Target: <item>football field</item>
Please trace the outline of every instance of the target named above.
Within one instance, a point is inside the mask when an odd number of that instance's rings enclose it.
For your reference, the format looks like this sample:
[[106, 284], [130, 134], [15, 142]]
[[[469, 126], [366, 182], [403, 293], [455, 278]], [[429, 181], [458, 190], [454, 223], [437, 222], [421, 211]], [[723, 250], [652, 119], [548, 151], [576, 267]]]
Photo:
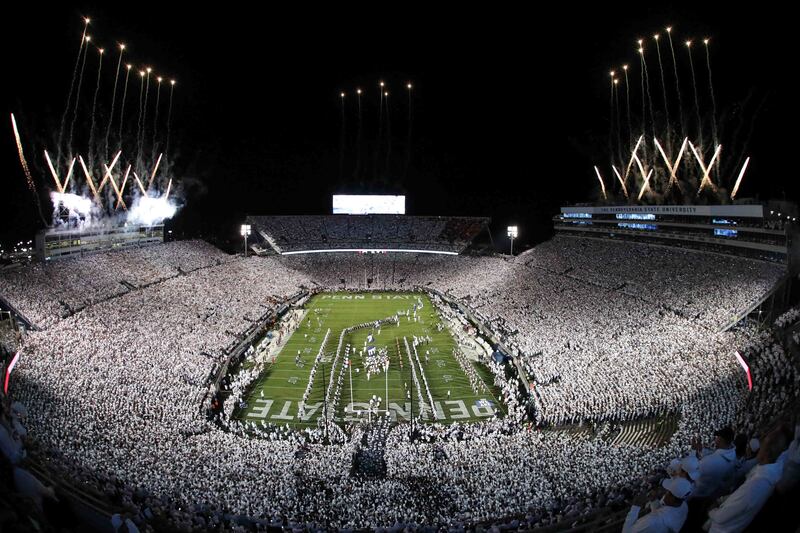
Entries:
[[[425, 293], [370, 292], [359, 293], [342, 292], [316, 294], [306, 303], [301, 323], [245, 395], [246, 407], [235, 412], [240, 419], [255, 422], [263, 421], [300, 427], [315, 426], [324, 409], [324, 397], [334, 371], [334, 388], [339, 382], [339, 400], [334, 402], [333, 390], [329, 396], [329, 415], [341, 424], [368, 418], [369, 402], [373, 397], [381, 399], [374, 411], [385, 417], [386, 409], [394, 421], [408, 421], [413, 406], [414, 417], [420, 414], [420, 393], [427, 408], [423, 413], [426, 421], [444, 423], [485, 419], [505, 409], [496, 399], [488, 369], [473, 360], [462, 359], [462, 364], [472, 365], [482, 382], [476, 393], [453, 352], [458, 343]], [[330, 329], [329, 339], [318, 363], [308, 399], [302, 403], [314, 363], [326, 333]], [[375, 321], [399, 316], [399, 323], [386, 323], [376, 327]], [[346, 330], [340, 357], [335, 357], [342, 330]], [[350, 345], [349, 366], [344, 355], [346, 345]], [[368, 326], [352, 330], [348, 329], [365, 322]], [[414, 337], [419, 341], [414, 350]]]

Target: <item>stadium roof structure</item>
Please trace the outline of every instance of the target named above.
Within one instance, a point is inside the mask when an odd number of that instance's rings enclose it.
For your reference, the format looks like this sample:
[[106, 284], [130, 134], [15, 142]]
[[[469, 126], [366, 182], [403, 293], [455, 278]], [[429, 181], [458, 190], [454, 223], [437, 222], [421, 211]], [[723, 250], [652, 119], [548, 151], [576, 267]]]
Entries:
[[341, 252], [349, 251], [362, 252], [395, 252], [434, 253], [456, 255], [465, 250], [479, 234], [488, 230], [489, 217], [457, 217], [390, 215], [310, 215], [306, 216], [247, 216], [247, 223], [252, 225], [256, 233], [278, 253], [284, 255], [308, 253]]

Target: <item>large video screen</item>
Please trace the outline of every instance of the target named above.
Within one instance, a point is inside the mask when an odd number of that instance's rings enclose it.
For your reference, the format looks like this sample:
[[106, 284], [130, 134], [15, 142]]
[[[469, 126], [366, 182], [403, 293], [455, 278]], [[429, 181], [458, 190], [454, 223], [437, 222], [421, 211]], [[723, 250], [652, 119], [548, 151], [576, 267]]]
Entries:
[[405, 214], [405, 196], [381, 195], [333, 195], [333, 214]]

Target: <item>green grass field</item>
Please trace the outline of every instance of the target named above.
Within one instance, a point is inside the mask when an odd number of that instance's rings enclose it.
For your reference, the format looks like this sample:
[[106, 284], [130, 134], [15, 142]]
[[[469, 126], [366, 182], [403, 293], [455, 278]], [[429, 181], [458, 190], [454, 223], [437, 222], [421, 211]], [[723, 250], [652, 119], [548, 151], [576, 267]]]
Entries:
[[[474, 393], [465, 374], [452, 354], [457, 342], [447, 327], [437, 332], [440, 316], [425, 293], [368, 292], [364, 293], [327, 293], [315, 295], [305, 305], [306, 314], [300, 325], [248, 392], [246, 397], [247, 407], [236, 412], [235, 416], [248, 421], [264, 421], [301, 427], [316, 425], [316, 420], [323, 415], [323, 389], [329, 384], [331, 367], [342, 330], [358, 324], [388, 318], [398, 312], [412, 311], [412, 317], [401, 316], [399, 325], [384, 325], [379, 331], [370, 327], [347, 333], [344, 341], [355, 349], [350, 373], [346, 367], [340, 400], [333, 411], [336, 420], [343, 423], [365, 419], [368, 401], [375, 394], [383, 399], [379, 409], [384, 412], [388, 398], [390, 416], [397, 421], [408, 420], [412, 402], [407, 398], [412, 379], [403, 337], [407, 338], [410, 345], [414, 335], [431, 337], [430, 342], [417, 347], [421, 365], [417, 366], [418, 378], [422, 383], [419, 366], [426, 376], [439, 422], [479, 420], [492, 416], [495, 409], [503, 412], [504, 407], [496, 400], [487, 368], [473, 362], [487, 386], [486, 392]], [[364, 348], [368, 334], [373, 334], [375, 340], [369, 344], [377, 349], [386, 347], [389, 357], [389, 371], [375, 374], [368, 380], [359, 351]], [[302, 418], [298, 419], [298, 407], [307, 386], [312, 365], [328, 328], [332, 331]], [[412, 411], [418, 416], [420, 407], [415, 386]], [[414, 322], [412, 307], [418, 300], [423, 304]], [[340, 357], [339, 363], [334, 370], [338, 375], [344, 358]], [[298, 351], [304, 364], [295, 363]], [[350, 399], [351, 373], [353, 404]]]

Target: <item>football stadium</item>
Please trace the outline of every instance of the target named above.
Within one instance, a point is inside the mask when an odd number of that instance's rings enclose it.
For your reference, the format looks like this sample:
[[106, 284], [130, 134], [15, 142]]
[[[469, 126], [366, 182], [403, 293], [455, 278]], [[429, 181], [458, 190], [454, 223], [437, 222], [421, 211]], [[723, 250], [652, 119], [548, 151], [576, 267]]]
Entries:
[[[409, 421], [415, 416], [440, 421], [491, 417], [496, 400], [465, 355], [457, 353], [456, 343], [445, 325], [426, 294], [404, 293], [335, 293], [316, 295], [293, 319], [301, 323], [279, 351], [284, 357], [270, 360], [269, 343], [276, 337], [267, 338], [262, 362], [244, 370], [247, 374], [258, 373], [261, 377], [241, 404], [240, 419], [247, 422], [291, 420], [293, 425], [314, 427], [327, 408], [332, 419], [354, 422], [365, 415], [371, 418], [370, 401], [381, 400], [374, 406], [376, 415], [379, 407], [396, 422], [398, 416]], [[340, 409], [336, 403], [326, 405], [325, 368], [327, 363], [332, 381], [333, 400], [345, 396]], [[326, 352], [329, 343], [339, 338], [345, 347], [338, 360]], [[412, 393], [414, 384], [424, 396], [416, 411], [412, 410]], [[281, 404], [281, 411], [270, 413], [270, 406]], [[279, 331], [276, 345], [280, 346], [284, 333]], [[475, 342], [463, 348], [478, 351]], [[314, 388], [317, 372], [321, 372], [320, 383]], [[337, 377], [337, 365], [340, 375], [345, 372], [344, 383]], [[356, 363], [354, 381], [353, 374], [351, 356]], [[424, 412], [423, 407], [436, 408], [435, 412]], [[382, 373], [384, 384], [376, 377]], [[400, 315], [408, 323], [402, 325]]]
[[[638, 59], [602, 80], [604, 102], [610, 93], [609, 149], [585, 170], [581, 202], [563, 197], [533, 225], [444, 203], [425, 214], [418, 191], [356, 179], [322, 191], [324, 209], [304, 201], [307, 184], [284, 183], [302, 193], [284, 209], [259, 199], [225, 204], [221, 196], [194, 196], [193, 154], [179, 156], [171, 120], [179, 120], [180, 84], [119, 43], [112, 55], [95, 43], [104, 32], [88, 17], [81, 19], [72, 83], [58, 134], [39, 139], [24, 128], [36, 122], [22, 110], [12, 114], [8, 129], [15, 145], [13, 173], [37, 231], [11, 221], [21, 238], [0, 251], [1, 486], [0, 531], [376, 531], [538, 531], [542, 532], [621, 531], [797, 531], [800, 517], [792, 505], [800, 493], [800, 310], [797, 204], [788, 198], [758, 199], [756, 180], [767, 180], [751, 152], [723, 153], [716, 106], [689, 111], [690, 80], [714, 98], [710, 55], [670, 56], [672, 26], [638, 44]], [[380, 106], [362, 123], [368, 89], [354, 86], [333, 98], [341, 115], [340, 167], [355, 176], [412, 173], [423, 134], [412, 128], [417, 83], [375, 80], [369, 89]], [[214, 235], [199, 230], [222, 211], [227, 218]], [[662, 102], [657, 84], [657, 66], [669, 60]], [[404, 95], [389, 104], [390, 89]]]

